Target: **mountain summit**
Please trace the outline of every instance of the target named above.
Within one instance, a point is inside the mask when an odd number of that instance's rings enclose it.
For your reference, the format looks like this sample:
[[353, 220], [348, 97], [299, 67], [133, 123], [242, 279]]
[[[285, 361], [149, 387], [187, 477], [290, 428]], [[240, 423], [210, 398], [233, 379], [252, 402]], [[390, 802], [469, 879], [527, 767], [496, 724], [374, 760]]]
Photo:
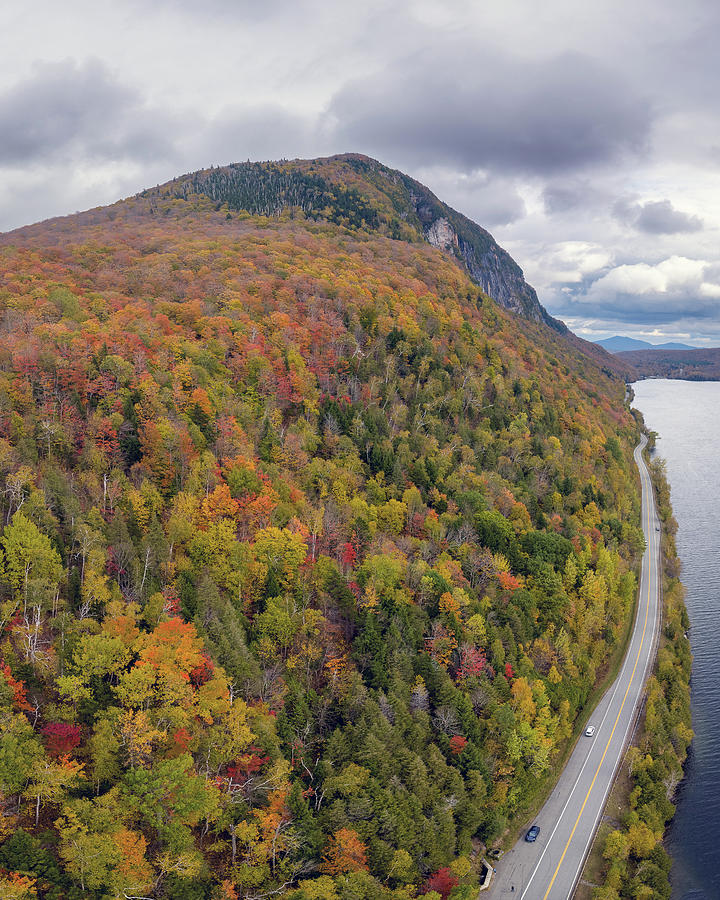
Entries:
[[[0, 789], [8, 826], [0, 835], [0, 897], [35, 878], [44, 898], [152, 896], [158, 900], [266, 897], [391, 900], [479, 894], [481, 846], [496, 847], [550, 784], [632, 620], [636, 568], [644, 546], [632, 454], [639, 428], [627, 405], [621, 360], [533, 316], [521, 273], [490, 237], [403, 175], [357, 158], [210, 169], [114, 204], [0, 235], [0, 729]], [[482, 258], [515, 298], [518, 316], [488, 297], [468, 273]], [[681, 637], [686, 626], [672, 609], [669, 623]]]
[[218, 204], [254, 215], [276, 217], [287, 211], [300, 210], [306, 217], [327, 219], [335, 224], [378, 232], [393, 238], [414, 242], [423, 240], [451, 255], [486, 293], [502, 306], [533, 321], [545, 323], [560, 333], [567, 333], [566, 325], [551, 316], [539, 302], [536, 292], [525, 280], [521, 268], [485, 229], [441, 201], [425, 186], [408, 176], [364, 155], [351, 153], [319, 159], [270, 162], [246, 162], [198, 171], [142, 193], [141, 197], [161, 196], [187, 199], [193, 195], [205, 195]]

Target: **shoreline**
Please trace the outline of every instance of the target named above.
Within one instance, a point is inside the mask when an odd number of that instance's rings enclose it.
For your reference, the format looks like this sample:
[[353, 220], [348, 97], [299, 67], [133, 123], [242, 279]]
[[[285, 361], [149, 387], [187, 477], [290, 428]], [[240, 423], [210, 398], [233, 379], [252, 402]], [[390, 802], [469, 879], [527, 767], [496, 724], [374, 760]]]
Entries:
[[[670, 489], [663, 460], [653, 459], [654, 433], [650, 432], [645, 454], [662, 523], [661, 561], [662, 571], [662, 626], [653, 668], [633, 736], [629, 743], [603, 812], [601, 821], [574, 896], [578, 900], [594, 898], [632, 898], [640, 883], [657, 891], [651, 896], [660, 898], [672, 896], [669, 878], [672, 860], [665, 846], [668, 830], [675, 813], [674, 799], [684, 779], [692, 735], [690, 716], [690, 670], [692, 659], [688, 636], [689, 620], [684, 601], [685, 590], [678, 576], [680, 563], [675, 542], [677, 527], [670, 501]], [[667, 805], [659, 802], [654, 810], [641, 803], [637, 791], [649, 795], [648, 785], [663, 785]], [[663, 745], [655, 724], [661, 707], [672, 724], [673, 739]], [[668, 706], [666, 701], [670, 689], [679, 686], [682, 698], [681, 705]]]

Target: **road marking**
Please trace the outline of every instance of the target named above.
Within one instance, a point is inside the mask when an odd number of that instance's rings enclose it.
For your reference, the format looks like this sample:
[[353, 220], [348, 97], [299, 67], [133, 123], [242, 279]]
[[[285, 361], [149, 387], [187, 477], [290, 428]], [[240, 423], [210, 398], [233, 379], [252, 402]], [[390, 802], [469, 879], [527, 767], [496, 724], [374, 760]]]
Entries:
[[[634, 678], [644, 643], [649, 612], [650, 602], [650, 568], [648, 565], [647, 576], [647, 594], [644, 624], [635, 664], [611, 733], [599, 763], [563, 851], [547, 889], [541, 900], [546, 900], [551, 890], [583, 813], [610, 746]], [[646, 519], [649, 535], [651, 534], [650, 525], [650, 504], [648, 503], [646, 509], [647, 514]], [[643, 491], [645, 494], [645, 481], [641, 478]], [[649, 561], [651, 553], [649, 545], [647, 550]], [[652, 542], [654, 548], [655, 540], [653, 533]]]
[[[568, 806], [581, 779], [583, 773], [591, 757], [593, 747], [591, 745], [566, 801], [557, 818], [555, 825], [546, 842], [540, 857], [529, 878], [526, 886], [519, 900], [523, 900], [550, 846], [555, 833], [562, 822], [562, 818]], [[629, 653], [625, 659], [619, 676], [616, 681], [606, 709], [597, 731], [601, 732], [607, 717], [610, 712], [617, 692], [621, 684], [624, 671], [629, 666], [630, 656]]]
[[[558, 828], [562, 823], [562, 819], [580, 781], [585, 768], [592, 754], [592, 748], [591, 746], [586, 757], [571, 789], [564, 805], [556, 820], [555, 825], [546, 842], [542, 852], [528, 879], [525, 887], [520, 896], [520, 900], [524, 900], [525, 895], [527, 894], [547, 852], [551, 846], [552, 839]], [[651, 508], [654, 512], [654, 503], [650, 504], [646, 497], [652, 498], [652, 490], [648, 491], [648, 480], [647, 471], [645, 467], [645, 474], [640, 471], [641, 478], [641, 490], [642, 500], [645, 501], [645, 516], [648, 535], [652, 537], [653, 549], [653, 553], [656, 553], [656, 541], [653, 533], [650, 527], [650, 516]], [[629, 667], [632, 653], [628, 652], [625, 657], [619, 674], [616, 680], [604, 714], [597, 731], [601, 731], [614, 702], [616, 694], [623, 680], [626, 671]], [[612, 782], [608, 786], [606, 790], [602, 805], [596, 817], [596, 822], [604, 807]], [[649, 656], [646, 660], [643, 675], [643, 681], [644, 681], [650, 661]], [[648, 602], [649, 604], [650, 588], [649, 566], [647, 576]], [[630, 679], [629, 686], [631, 686], [637, 664], [637, 660]], [[643, 634], [638, 652], [638, 657], [642, 650], [644, 635], [644, 629]], [[634, 632], [630, 642], [629, 651], [637, 636]], [[639, 596], [642, 596], [642, 570], [639, 588]], [[652, 555], [650, 552], [650, 547], [648, 544], [648, 558]], [[642, 451], [647, 442], [645, 441], [640, 449]], [[647, 623], [648, 611], [646, 609], [646, 617], [645, 626]], [[601, 768], [605, 754], [603, 754], [603, 759], [600, 763]], [[619, 758], [615, 766], [619, 765], [620, 760]], [[618, 718], [622, 712], [622, 705], [620, 711]], [[601, 704], [605, 701], [604, 697], [601, 701]], [[612, 740], [612, 733], [608, 743]], [[642, 613], [638, 610], [638, 616]], [[618, 724], [616, 719], [615, 728]], [[638, 469], [640, 470], [640, 465], [638, 463]], [[624, 698], [623, 703], [624, 704], [626, 698]]]
[[[648, 514], [648, 525], [649, 532], [652, 536], [652, 552], [648, 556], [655, 559], [655, 603], [654, 626], [656, 630], [655, 638], [659, 639], [659, 629], [661, 622], [661, 605], [659, 601], [659, 544], [655, 533], [650, 530], [650, 518]], [[605, 807], [609, 793], [615, 780], [615, 775], [622, 759], [618, 758], [612, 778], [606, 787], [602, 802], [596, 814], [591, 832], [591, 836], [595, 834], [599, 819]], [[590, 851], [589, 844], [577, 867], [573, 879], [571, 892], [577, 883], [580, 873]], [[655, 657], [651, 647], [646, 657], [643, 671], [642, 684], [644, 685], [650, 667]], [[651, 488], [649, 492], [652, 502], [652, 512], [657, 523], [657, 513], [655, 505], [653, 492]], [[641, 475], [644, 490], [648, 477], [646, 468], [645, 475]], [[650, 592], [650, 574], [648, 569], [648, 590]], [[632, 721], [632, 717], [628, 723], [628, 729]], [[623, 743], [627, 740], [627, 730]], [[650, 509], [648, 505], [648, 513]]]

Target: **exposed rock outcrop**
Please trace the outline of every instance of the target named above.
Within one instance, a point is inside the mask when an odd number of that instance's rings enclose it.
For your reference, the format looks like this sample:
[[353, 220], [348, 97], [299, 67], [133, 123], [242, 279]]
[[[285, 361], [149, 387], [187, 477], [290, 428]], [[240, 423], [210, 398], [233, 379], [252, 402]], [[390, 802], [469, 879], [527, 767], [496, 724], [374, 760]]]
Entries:
[[449, 222], [446, 218], [442, 217], [435, 220], [425, 231], [425, 238], [431, 245], [442, 250], [447, 250], [458, 245], [458, 240], [457, 236]]

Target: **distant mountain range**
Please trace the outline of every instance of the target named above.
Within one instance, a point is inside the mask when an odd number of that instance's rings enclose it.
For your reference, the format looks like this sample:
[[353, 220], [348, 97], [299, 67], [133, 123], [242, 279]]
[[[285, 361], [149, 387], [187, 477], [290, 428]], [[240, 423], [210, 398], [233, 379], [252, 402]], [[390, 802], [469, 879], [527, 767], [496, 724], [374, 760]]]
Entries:
[[615, 335], [615, 336], [595, 342], [609, 352], [614, 354], [626, 351], [645, 350], [691, 350], [696, 348], [686, 344], [675, 342], [667, 342], [660, 344], [653, 344], [649, 342], [623, 336]]
[[720, 381], [720, 348], [699, 348], [680, 343], [670, 342], [655, 344], [640, 340], [617, 335], [595, 343], [632, 368], [635, 378], [662, 378], [709, 381]]

